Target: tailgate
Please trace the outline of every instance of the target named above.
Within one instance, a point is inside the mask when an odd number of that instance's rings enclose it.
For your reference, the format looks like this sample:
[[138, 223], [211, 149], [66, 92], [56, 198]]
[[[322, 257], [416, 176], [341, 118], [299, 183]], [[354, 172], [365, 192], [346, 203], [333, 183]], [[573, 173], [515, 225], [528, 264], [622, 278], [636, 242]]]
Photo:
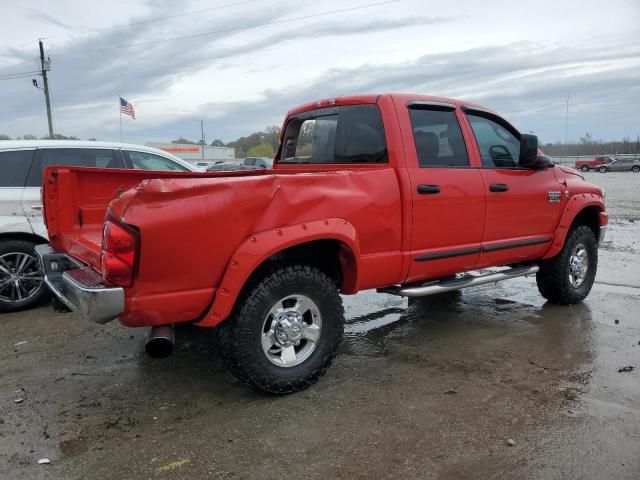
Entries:
[[52, 247], [58, 252], [67, 252], [73, 257], [99, 271], [102, 232], [106, 211], [112, 200], [146, 179], [159, 178], [200, 178], [208, 175], [195, 172], [166, 172], [138, 170], [103, 169], [76, 167], [63, 167], [55, 166], [46, 168], [43, 178], [43, 193], [44, 217]]

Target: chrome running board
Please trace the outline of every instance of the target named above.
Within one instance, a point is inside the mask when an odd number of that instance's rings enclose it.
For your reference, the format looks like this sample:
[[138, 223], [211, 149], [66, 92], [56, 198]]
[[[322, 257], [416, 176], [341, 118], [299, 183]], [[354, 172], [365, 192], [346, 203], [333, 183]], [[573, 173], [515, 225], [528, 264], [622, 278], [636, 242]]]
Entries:
[[525, 276], [537, 273], [540, 269], [538, 265], [516, 266], [502, 271], [476, 276], [468, 275], [464, 277], [454, 279], [429, 282], [418, 286], [397, 286], [379, 289], [379, 292], [408, 297], [418, 297], [437, 294], [496, 282], [513, 278]]

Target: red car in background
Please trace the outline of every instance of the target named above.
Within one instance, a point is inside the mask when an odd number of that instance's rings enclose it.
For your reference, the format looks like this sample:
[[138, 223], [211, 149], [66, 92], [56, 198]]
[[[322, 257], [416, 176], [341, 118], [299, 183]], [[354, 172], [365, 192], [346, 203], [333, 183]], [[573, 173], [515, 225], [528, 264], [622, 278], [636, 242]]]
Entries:
[[614, 158], [610, 156], [596, 156], [593, 160], [583, 161], [575, 161], [575, 168], [584, 172], [591, 170], [599, 170], [600, 167], [604, 166], [606, 172], [606, 165], [614, 161]]

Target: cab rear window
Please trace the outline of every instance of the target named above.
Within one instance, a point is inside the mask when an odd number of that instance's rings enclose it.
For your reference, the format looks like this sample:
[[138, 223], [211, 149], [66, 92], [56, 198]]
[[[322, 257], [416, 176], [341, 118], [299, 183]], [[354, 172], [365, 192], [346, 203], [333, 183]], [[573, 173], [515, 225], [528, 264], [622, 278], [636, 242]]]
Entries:
[[290, 119], [286, 128], [280, 163], [309, 164], [381, 163], [389, 162], [384, 129], [379, 108], [375, 105], [357, 105], [319, 109]]

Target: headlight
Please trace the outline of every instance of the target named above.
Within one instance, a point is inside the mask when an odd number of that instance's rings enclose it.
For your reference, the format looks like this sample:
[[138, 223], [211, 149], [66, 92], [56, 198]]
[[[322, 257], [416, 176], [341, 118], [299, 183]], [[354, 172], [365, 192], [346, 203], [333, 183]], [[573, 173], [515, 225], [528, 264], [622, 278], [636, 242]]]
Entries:
[[606, 200], [606, 190], [602, 188], [601, 189], [601, 194], [603, 201]]

